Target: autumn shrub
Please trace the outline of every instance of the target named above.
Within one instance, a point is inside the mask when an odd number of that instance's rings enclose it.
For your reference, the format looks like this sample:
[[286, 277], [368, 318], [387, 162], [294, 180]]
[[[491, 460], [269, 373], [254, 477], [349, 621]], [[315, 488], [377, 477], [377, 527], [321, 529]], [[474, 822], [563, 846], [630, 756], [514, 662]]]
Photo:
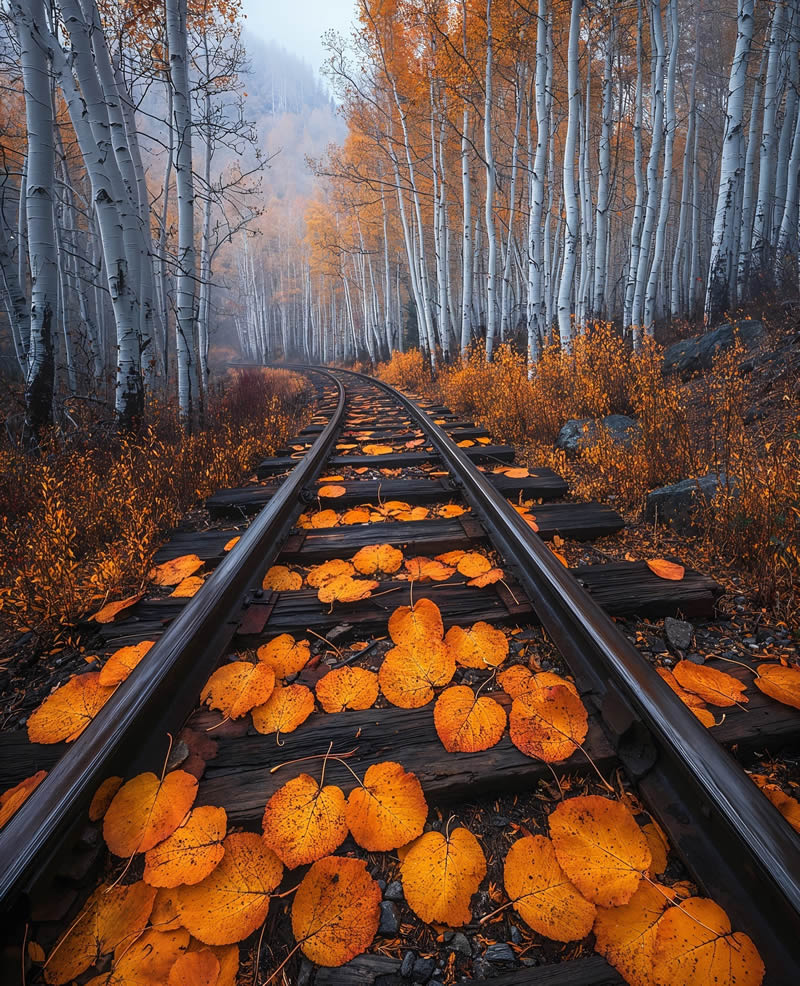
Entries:
[[[432, 385], [429, 363], [428, 365], [419, 349], [413, 349], [403, 353], [394, 351], [389, 362], [382, 364], [378, 367], [377, 375], [391, 385], [419, 394], [427, 393]], [[370, 372], [368, 367], [365, 372]]]
[[82, 433], [71, 441], [46, 441], [38, 457], [27, 455], [9, 443], [0, 448], [0, 633], [7, 636], [29, 628], [44, 637], [70, 625], [113, 594], [136, 590], [145, 580], [160, 539], [195, 504], [219, 488], [239, 482], [262, 456], [269, 455], [304, 419], [308, 402], [307, 383], [287, 371], [232, 371], [224, 386], [208, 401], [205, 427], [191, 434], [182, 434], [174, 407], [151, 406], [148, 416], [149, 427], [140, 435], [125, 437]]

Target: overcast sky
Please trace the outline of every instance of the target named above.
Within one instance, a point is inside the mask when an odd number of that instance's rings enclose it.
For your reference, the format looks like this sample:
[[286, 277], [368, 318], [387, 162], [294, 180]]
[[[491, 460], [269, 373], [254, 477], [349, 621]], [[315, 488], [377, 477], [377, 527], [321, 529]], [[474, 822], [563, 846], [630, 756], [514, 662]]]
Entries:
[[330, 28], [346, 33], [354, 19], [355, 0], [242, 0], [248, 29], [263, 39], [276, 41], [293, 53], [305, 59], [318, 72], [325, 56], [320, 40], [322, 33]]

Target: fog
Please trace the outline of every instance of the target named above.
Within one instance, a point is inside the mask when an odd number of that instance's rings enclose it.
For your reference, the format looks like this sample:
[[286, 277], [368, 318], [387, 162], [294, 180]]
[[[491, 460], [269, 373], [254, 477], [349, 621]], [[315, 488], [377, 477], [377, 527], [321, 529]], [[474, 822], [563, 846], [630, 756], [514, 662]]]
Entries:
[[325, 31], [333, 29], [341, 33], [347, 33], [355, 17], [356, 0], [295, 0], [291, 2], [279, 0], [242, 0], [248, 30], [262, 39], [275, 41], [297, 56], [308, 62], [318, 74], [325, 57], [321, 36]]

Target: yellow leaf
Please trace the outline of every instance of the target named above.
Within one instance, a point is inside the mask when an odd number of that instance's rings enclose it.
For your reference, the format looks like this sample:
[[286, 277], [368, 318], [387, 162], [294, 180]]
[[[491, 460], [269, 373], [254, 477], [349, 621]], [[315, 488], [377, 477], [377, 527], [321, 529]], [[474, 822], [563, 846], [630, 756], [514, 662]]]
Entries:
[[458, 827], [447, 835], [433, 831], [424, 834], [411, 845], [401, 864], [401, 875], [406, 902], [423, 921], [429, 924], [436, 922], [456, 928], [472, 921], [471, 901], [486, 873], [486, 860], [479, 842], [467, 828]]

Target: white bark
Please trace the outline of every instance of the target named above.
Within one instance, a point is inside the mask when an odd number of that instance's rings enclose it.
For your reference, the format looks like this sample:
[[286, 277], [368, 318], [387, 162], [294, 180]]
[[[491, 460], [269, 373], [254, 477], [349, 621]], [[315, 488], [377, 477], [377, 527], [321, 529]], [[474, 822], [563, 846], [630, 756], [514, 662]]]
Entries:
[[487, 36], [486, 49], [484, 120], [484, 149], [486, 180], [485, 205], [485, 217], [488, 252], [487, 266], [486, 317], [486, 360], [491, 361], [493, 353], [496, 330], [496, 281], [497, 251], [494, 214], [494, 199], [496, 179], [496, 170], [493, 151], [492, 126], [493, 72], [493, 37], [491, 17], [492, 0], [487, 0], [486, 11]]
[[604, 40], [605, 48], [602, 101], [602, 124], [598, 156], [598, 182], [595, 233], [595, 248], [593, 302], [591, 315], [596, 319], [604, 319], [606, 312], [606, 287], [608, 276], [608, 245], [610, 194], [611, 152], [611, 139], [613, 123], [613, 80], [612, 75], [616, 36], [616, 18], [613, 8], [609, 13], [610, 18], [607, 35]]
[[560, 340], [563, 346], [568, 346], [572, 337], [572, 315], [571, 310], [580, 226], [580, 213], [575, 181], [575, 158], [581, 99], [581, 89], [579, 73], [579, 41], [582, 0], [572, 0], [568, 49], [568, 123], [563, 155], [563, 190], [565, 210], [565, 224], [564, 255], [558, 297], [558, 320]]

